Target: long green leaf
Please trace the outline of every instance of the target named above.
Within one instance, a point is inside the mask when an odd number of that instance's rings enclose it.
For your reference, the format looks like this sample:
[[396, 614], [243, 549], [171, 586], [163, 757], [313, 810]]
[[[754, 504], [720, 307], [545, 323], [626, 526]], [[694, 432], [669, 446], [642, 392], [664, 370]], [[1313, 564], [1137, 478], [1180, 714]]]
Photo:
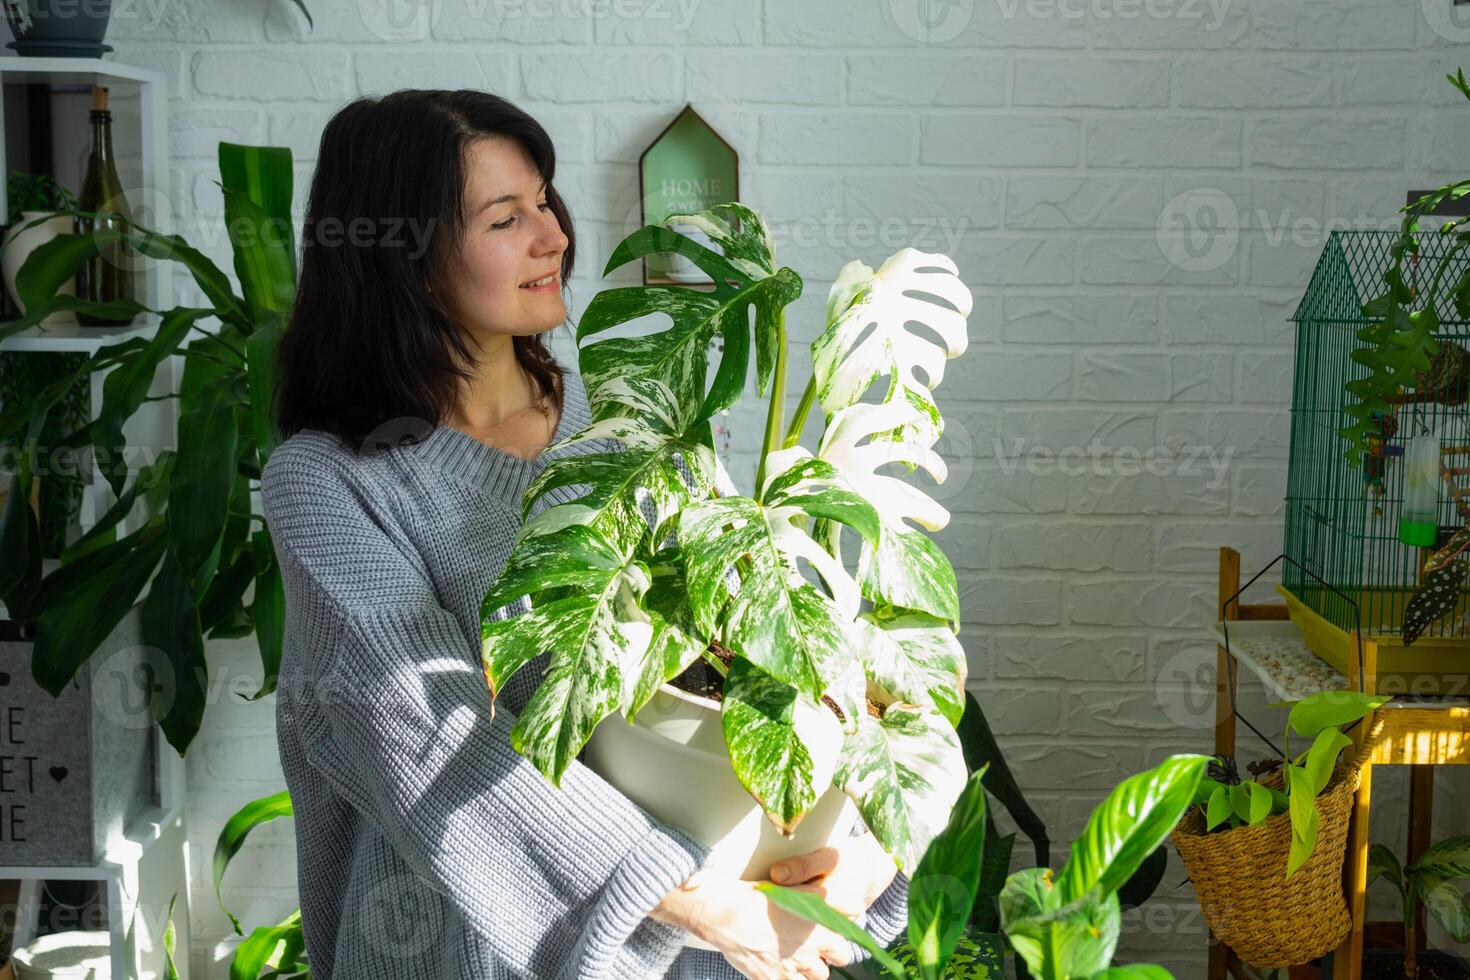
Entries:
[[224, 529], [235, 482], [238, 453], [238, 430], [235, 411], [240, 399], [233, 385], [221, 384], [205, 391], [194, 405], [180, 415], [178, 426], [178, 451], [169, 488], [168, 520], [177, 557], [186, 582], [195, 593], [202, 595], [215, 571], [210, 565]]
[[1080, 837], [1073, 844], [1069, 861], [1057, 879], [1057, 887], [1062, 904], [1074, 901], [1097, 888], [1105, 894], [1115, 891], [1130, 878], [1150, 853], [1167, 837], [1193, 801], [1197, 783], [1204, 773], [1208, 758], [1200, 755], [1175, 755], [1153, 769], [1136, 775], [1116, 786], [1092, 814]]
[[76, 566], [86, 562], [87, 575], [79, 575], [74, 567], [65, 564], [43, 580], [42, 589], [55, 588], [56, 599], [49, 601], [38, 619], [32, 669], [36, 683], [56, 697], [129, 611], [161, 558], [166, 544], [165, 525], [157, 519], [128, 536], [77, 561]]
[[217, 838], [212, 860], [214, 889], [221, 909], [231, 921], [237, 935], [244, 935], [239, 919], [224, 905], [222, 894], [222, 881], [229, 864], [242, 847], [251, 831], [262, 824], [283, 817], [293, 816], [294, 812], [288, 791], [283, 791], [251, 801], [230, 817]]
[[1442, 879], [1453, 879], [1470, 877], [1470, 836], [1456, 836], [1441, 841], [1428, 848], [1415, 864], [1418, 869]]
[[304, 946], [304, 934], [301, 922], [301, 912], [297, 910], [276, 926], [264, 926], [256, 928], [236, 949], [230, 971], [231, 980], [257, 980], [262, 969], [271, 963], [279, 963], [295, 957]]
[[1045, 867], [1050, 865], [1049, 838], [1045, 824], [1026, 800], [992, 732], [982, 707], [973, 693], [966, 691], [964, 712], [957, 729], [968, 771], [985, 770], [985, 787], [1003, 806], [1018, 829], [1032, 841], [1037, 866]]
[[987, 821], [986, 800], [981, 771], [972, 775], [951, 812], [947, 826], [934, 839], [924, 853], [910, 882], [908, 898], [908, 940], [915, 952], [922, 980], [941, 980], [949, 960], [969, 921], [980, 880]]
[[1290, 878], [1311, 856], [1315, 850], [1320, 822], [1320, 814], [1315, 801], [1315, 794], [1311, 778], [1303, 768], [1289, 764], [1285, 767], [1289, 791], [1288, 795], [1292, 834], [1286, 877]]
[[254, 560], [255, 590], [251, 606], [251, 613], [263, 670], [263, 682], [261, 687], [249, 700], [257, 700], [275, 691], [278, 679], [283, 647], [285, 600], [282, 576], [271, 536], [267, 528], [253, 532], [251, 552]]
[[1340, 690], [1321, 692], [1296, 702], [1292, 707], [1288, 719], [1288, 724], [1293, 731], [1308, 738], [1314, 738], [1326, 728], [1342, 726], [1363, 718], [1388, 701], [1391, 696], [1381, 695], [1367, 695], [1352, 691]]
[[798, 891], [763, 881], [755, 887], [767, 895], [773, 903], [786, 911], [822, 926], [865, 949], [895, 980], [907, 980], [907, 975], [901, 964], [888, 953], [886, 949], [864, 930], [828, 904], [820, 897], [809, 892]]
[[205, 709], [207, 668], [203, 635], [200, 626], [195, 594], [187, 581], [172, 546], [165, 551], [162, 565], [140, 609], [140, 629], [143, 643], [162, 658], [155, 672], [171, 680], [165, 687], [162, 703], [153, 701], [154, 715], [168, 741], [182, 757], [199, 729]]

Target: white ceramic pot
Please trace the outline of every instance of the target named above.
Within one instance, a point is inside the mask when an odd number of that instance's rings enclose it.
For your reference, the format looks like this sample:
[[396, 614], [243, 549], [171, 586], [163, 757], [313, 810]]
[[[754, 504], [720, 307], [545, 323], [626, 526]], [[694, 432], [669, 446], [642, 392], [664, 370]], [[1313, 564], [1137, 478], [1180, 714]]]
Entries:
[[[850, 835], [860, 816], [849, 798], [836, 787], [829, 787], [789, 838], [782, 836], [733, 774], [725, 744], [718, 703], [664, 685], [629, 725], [620, 713], [609, 717], [596, 728], [585, 749], [588, 766], [655, 817], [690, 834], [713, 848], [705, 866], [726, 869], [746, 880], [765, 880], [772, 863], [829, 845]], [[816, 744], [809, 744], [814, 756], [834, 762], [843, 734], [833, 716], [830, 725], [817, 727]]]
[[[799, 824], [791, 838], [783, 837], [734, 775], [725, 744], [718, 703], [665, 684], [629, 724], [620, 712], [607, 718], [594, 731], [586, 747], [587, 765], [658, 820], [687, 832], [712, 848], [704, 867], [724, 869], [745, 880], [764, 880], [775, 862], [834, 844], [850, 835], [860, 818], [853, 801], [836, 787], [831, 785]], [[823, 708], [806, 741], [821, 769], [824, 761], [828, 779], [843, 737], [837, 720]], [[692, 936], [685, 945], [706, 949], [714, 948]]]
[[[3, 251], [0, 255], [0, 271], [10, 297], [16, 308], [24, 312], [24, 307], [17, 296], [15, 284], [17, 275], [29, 255], [38, 247], [63, 233], [72, 233], [74, 229], [73, 218], [68, 215], [58, 215], [45, 222], [29, 228], [23, 227], [28, 223], [47, 214], [43, 211], [23, 211], [20, 219], [5, 233]], [[76, 324], [75, 314], [67, 310], [51, 313], [41, 321], [44, 326]], [[69, 278], [56, 292], [75, 296], [75, 280]]]
[[106, 931], [68, 931], [41, 937], [26, 947], [14, 952], [12, 960], [17, 980], [111, 980], [110, 936]]

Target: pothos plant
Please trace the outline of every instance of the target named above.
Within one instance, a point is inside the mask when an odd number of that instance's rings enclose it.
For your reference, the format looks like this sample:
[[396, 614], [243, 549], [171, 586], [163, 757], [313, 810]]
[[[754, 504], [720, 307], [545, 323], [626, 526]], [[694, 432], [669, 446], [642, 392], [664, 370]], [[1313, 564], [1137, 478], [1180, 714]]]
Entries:
[[1039, 866], [1011, 873], [1000, 896], [1001, 931], [967, 938], [964, 929], [980, 885], [983, 844], [988, 822], [980, 772], [971, 777], [945, 827], [924, 852], [908, 888], [907, 963], [887, 952], [877, 940], [815, 894], [764, 883], [758, 886], [784, 909], [826, 927], [863, 947], [892, 980], [938, 980], [956, 975], [954, 958], [964, 944], [968, 961], [965, 977], [1003, 977], [1003, 956], [1007, 944], [1038, 980], [1169, 980], [1171, 974], [1156, 965], [1110, 966], [1121, 931], [1121, 906], [1118, 893], [1163, 842], [1190, 806], [1208, 760], [1202, 755], [1178, 755], [1119, 784], [1092, 813], [1060, 874]]
[[[784, 417], [789, 357], [784, 310], [803, 290], [799, 274], [777, 264], [769, 231], [757, 211], [731, 202], [638, 229], [615, 248], [604, 274], [649, 254], [675, 252], [688, 258], [714, 281], [712, 292], [677, 286], [634, 286], [604, 290], [590, 302], [577, 327], [579, 344], [646, 315], [667, 316], [668, 328], [651, 334], [609, 337], [582, 345], [578, 354], [593, 422], [560, 444], [593, 450], [551, 461], [523, 495], [523, 526], [504, 568], [483, 601], [483, 662], [492, 697], [532, 658], [551, 653], [543, 679], [511, 729], [511, 744], [556, 783], [599, 723], [617, 710], [631, 720], [663, 684], [703, 657], [723, 677], [722, 724], [734, 773], [779, 830], [789, 834], [833, 781], [854, 800], [869, 829], [911, 873], [960, 791], [966, 771], [955, 729], [964, 710], [965, 657], [955, 635], [959, 612], [954, 569], [928, 534], [947, 523], [947, 510], [905, 479], [921, 466], [937, 482], [947, 473], [933, 447], [944, 425], [933, 395], [948, 359], [965, 351], [971, 296], [949, 257], [903, 248], [875, 271], [858, 260], [843, 266], [827, 296], [825, 327], [812, 346], [812, 374], [789, 426]], [[741, 400], [753, 359], [758, 392], [770, 399], [753, 496], [741, 496], [713, 450], [710, 419]], [[797, 444], [810, 411], [819, 404], [826, 424], [815, 453]], [[824, 750], [823, 727], [841, 725], [840, 752]], [[672, 229], [677, 223], [703, 231], [719, 253]], [[711, 381], [708, 350], [716, 332], [724, 342]], [[503, 619], [495, 614], [527, 596], [530, 611]], [[862, 400], [881, 378], [887, 385], [873, 402]], [[546, 500], [555, 489], [574, 499]], [[902, 477], [882, 471], [902, 463]]]
[[[1314, 801], [1330, 781], [1340, 753], [1353, 740], [1340, 729], [1367, 716], [1389, 700], [1389, 696], [1367, 695], [1349, 691], [1326, 691], [1301, 700], [1277, 705], [1291, 708], [1284, 734], [1284, 792], [1253, 780], [1241, 780], [1233, 764], [1214, 765], [1199, 785], [1196, 803], [1204, 813], [1206, 830], [1226, 830], [1261, 824], [1273, 816], [1289, 814], [1292, 832], [1285, 877], [1289, 878], [1310, 858], [1316, 847], [1320, 815]], [[1293, 758], [1290, 753], [1291, 732], [1312, 740], [1311, 746]]]

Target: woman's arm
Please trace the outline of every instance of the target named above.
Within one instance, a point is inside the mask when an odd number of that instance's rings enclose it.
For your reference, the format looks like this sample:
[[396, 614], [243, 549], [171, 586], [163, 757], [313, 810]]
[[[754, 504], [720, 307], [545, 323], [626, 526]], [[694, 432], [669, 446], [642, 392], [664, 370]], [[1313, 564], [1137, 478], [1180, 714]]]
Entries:
[[267, 517], [287, 578], [291, 601], [314, 613], [305, 627], [318, 673], [307, 672], [316, 689], [291, 695], [300, 716], [305, 752], [313, 768], [386, 836], [406, 863], [453, 906], [507, 964], [538, 977], [620, 978], [662, 973], [681, 948], [683, 931], [647, 917], [661, 899], [698, 869], [708, 849], [685, 834], [657, 822], [584, 766], [574, 763], [557, 789], [509, 745], [512, 714], [502, 708], [491, 719], [488, 690], [478, 656], [452, 614], [438, 604], [419, 564], [391, 539], [387, 520], [326, 461], [285, 447], [273, 455], [263, 481]]

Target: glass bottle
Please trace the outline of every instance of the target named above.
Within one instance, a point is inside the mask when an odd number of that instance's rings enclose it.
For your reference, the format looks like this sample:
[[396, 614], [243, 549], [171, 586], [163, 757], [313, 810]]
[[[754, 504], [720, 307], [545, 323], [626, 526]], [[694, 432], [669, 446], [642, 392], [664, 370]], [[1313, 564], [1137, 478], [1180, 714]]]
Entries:
[[[111, 129], [112, 116], [108, 108], [108, 88], [94, 85], [92, 110], [89, 115], [92, 132], [92, 147], [83, 184], [78, 199], [78, 210], [97, 213], [97, 217], [76, 217], [75, 229], [78, 234], [91, 234], [102, 229], [120, 229], [132, 217], [115, 168]], [[104, 245], [87, 258], [76, 274], [76, 296], [95, 303], [137, 298], [132, 260], [121, 239]], [[78, 311], [77, 322], [84, 326], [116, 328], [129, 326], [134, 318], [113, 319]]]

